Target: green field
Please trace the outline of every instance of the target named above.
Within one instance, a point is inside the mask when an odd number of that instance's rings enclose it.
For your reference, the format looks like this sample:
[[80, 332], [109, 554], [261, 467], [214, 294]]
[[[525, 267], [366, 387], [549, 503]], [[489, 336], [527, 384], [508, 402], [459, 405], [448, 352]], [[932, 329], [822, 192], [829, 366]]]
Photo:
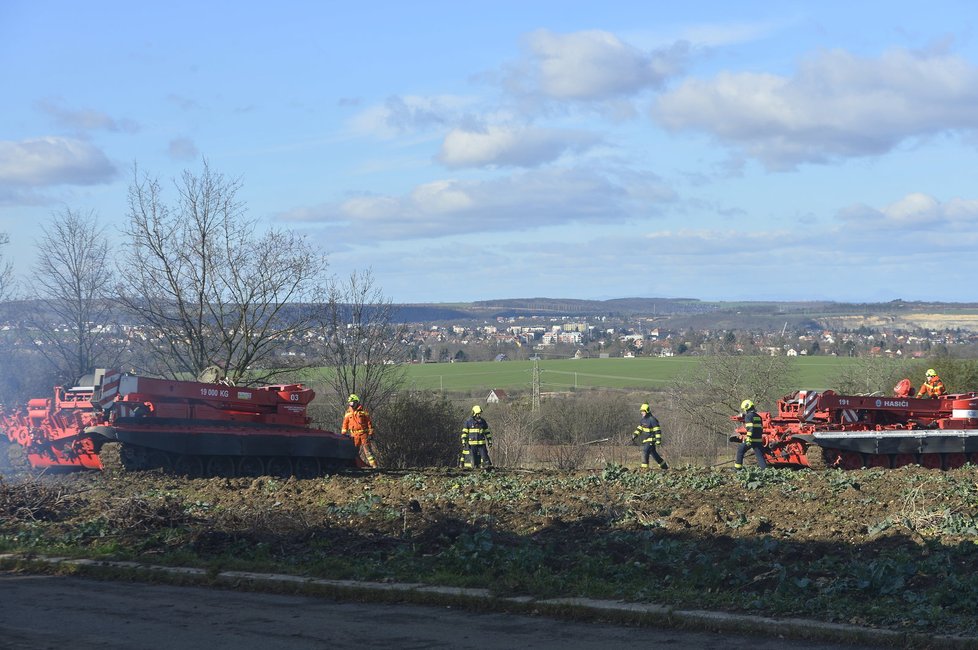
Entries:
[[[606, 388], [633, 389], [664, 388], [681, 376], [693, 370], [702, 361], [702, 357], [672, 357], [668, 358], [628, 358], [545, 360], [539, 362], [541, 391], [564, 391], [576, 388]], [[533, 361], [513, 361], [413, 364], [407, 367], [407, 385], [412, 388], [452, 391], [465, 391], [499, 389], [510, 391], [529, 390], [531, 386]], [[790, 360], [794, 367], [799, 388], [820, 389], [830, 388], [843, 369], [857, 360], [843, 357], [800, 357]]]

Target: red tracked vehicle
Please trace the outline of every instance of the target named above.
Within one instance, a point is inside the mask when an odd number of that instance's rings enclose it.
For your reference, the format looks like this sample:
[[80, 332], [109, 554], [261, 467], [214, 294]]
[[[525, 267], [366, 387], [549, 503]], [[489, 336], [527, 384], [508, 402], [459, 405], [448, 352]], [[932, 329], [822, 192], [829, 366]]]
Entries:
[[[968, 463], [978, 464], [978, 392], [955, 394], [932, 399], [918, 399], [907, 396], [908, 379], [896, 386], [894, 397], [839, 395], [832, 391], [799, 391], [778, 400], [776, 411], [761, 412], [764, 428], [765, 460], [771, 466], [856, 469], [864, 467], [894, 468], [915, 464], [937, 469], [952, 469]], [[741, 425], [736, 431], [741, 441], [746, 433]]]
[[316, 393], [300, 384], [286, 384], [254, 388], [150, 378], [113, 371], [97, 374], [96, 386], [70, 394], [74, 402], [59, 401], [58, 418], [36, 419], [25, 424], [22, 414], [4, 417], [4, 428], [10, 440], [26, 447], [29, 461], [33, 467], [82, 467], [101, 469], [118, 465], [127, 470], [158, 469], [190, 476], [255, 476], [262, 475], [312, 477], [329, 470], [356, 466], [357, 450], [351, 438], [311, 427], [306, 409]]

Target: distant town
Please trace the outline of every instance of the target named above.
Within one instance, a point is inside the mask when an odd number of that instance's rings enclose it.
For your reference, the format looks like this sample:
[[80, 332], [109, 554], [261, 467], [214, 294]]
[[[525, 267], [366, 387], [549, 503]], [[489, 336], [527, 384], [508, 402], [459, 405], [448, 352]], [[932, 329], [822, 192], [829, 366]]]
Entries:
[[[522, 301], [501, 301], [460, 306], [394, 305], [393, 312], [402, 360], [413, 363], [436, 363], [545, 358], [665, 357], [708, 354], [715, 351], [749, 355], [817, 356], [920, 358], [946, 353], [971, 358], [978, 342], [978, 306], [921, 305], [901, 302], [853, 306], [828, 303], [751, 303], [731, 305], [684, 300], [565, 301], [534, 299]], [[112, 323], [89, 324], [90, 330], [104, 339], [107, 346], [125, 349], [155, 342], [149, 328], [114, 318]], [[327, 334], [308, 330], [300, 335], [278, 339], [275, 356], [296, 358], [303, 364], [314, 364]], [[9, 317], [0, 327], [6, 344], [24, 348], [47, 345], [42, 337], [33, 335], [30, 320]], [[51, 321], [49, 327], [69, 338], [76, 327]]]
[[917, 328], [873, 327], [862, 325], [851, 328], [824, 328], [813, 322], [770, 330], [714, 327], [674, 327], [663, 317], [618, 317], [600, 316], [583, 319], [569, 316], [538, 316], [499, 316], [491, 323], [412, 323], [404, 342], [411, 351], [410, 360], [418, 362], [476, 361], [511, 358], [528, 358], [534, 355], [573, 357], [612, 357], [702, 355], [721, 348], [733, 353], [796, 356], [820, 355], [843, 356], [875, 356], [919, 358], [975, 345], [978, 341], [978, 332], [958, 328], [937, 330]]

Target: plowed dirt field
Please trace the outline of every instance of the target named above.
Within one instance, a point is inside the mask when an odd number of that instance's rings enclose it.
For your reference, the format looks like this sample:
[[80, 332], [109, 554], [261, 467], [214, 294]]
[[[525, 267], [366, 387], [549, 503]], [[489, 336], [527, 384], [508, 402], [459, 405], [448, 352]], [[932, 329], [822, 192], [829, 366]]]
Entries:
[[978, 603], [978, 474], [972, 466], [945, 472], [912, 467], [895, 470], [828, 471], [680, 469], [644, 472], [611, 465], [602, 470], [579, 472], [503, 470], [488, 472], [448, 469], [354, 472], [315, 479], [186, 479], [153, 473], [82, 473], [51, 477], [9, 472], [0, 482], [0, 551], [57, 554], [272, 571], [322, 577], [404, 581], [489, 588], [501, 594], [585, 596], [752, 612], [769, 616], [801, 616], [928, 633], [976, 634]]

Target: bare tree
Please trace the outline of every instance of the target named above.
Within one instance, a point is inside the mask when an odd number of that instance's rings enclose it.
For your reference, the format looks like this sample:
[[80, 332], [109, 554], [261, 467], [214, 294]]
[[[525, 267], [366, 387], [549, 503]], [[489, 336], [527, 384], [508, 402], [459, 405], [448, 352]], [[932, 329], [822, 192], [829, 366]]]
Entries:
[[116, 365], [124, 350], [110, 338], [112, 317], [108, 291], [112, 283], [112, 269], [108, 262], [110, 249], [105, 230], [94, 211], [87, 214], [66, 207], [52, 215], [51, 221], [42, 227], [36, 246], [38, 257], [33, 270], [32, 285], [40, 301], [28, 318], [33, 340], [41, 344], [35, 346], [57, 371], [62, 380], [72, 381], [100, 366]]
[[[13, 281], [13, 275], [12, 264], [5, 257], [0, 250], [0, 302], [6, 302], [10, 297]], [[5, 233], [0, 233], [0, 248], [9, 244], [9, 235]]]
[[[912, 373], [913, 361], [909, 360], [894, 360], [886, 358], [866, 357], [860, 357], [852, 364], [848, 364], [841, 369], [839, 373], [834, 379], [833, 389], [842, 394], [856, 395], [865, 394], [891, 395], [896, 384], [904, 377], [914, 379], [918, 376]], [[923, 368], [918, 375], [923, 377]]]
[[379, 409], [404, 383], [404, 371], [400, 365], [406, 357], [406, 350], [402, 342], [406, 328], [393, 321], [394, 307], [377, 286], [370, 271], [360, 272], [354, 271], [345, 283], [334, 280], [330, 284], [324, 326], [325, 360], [331, 371], [327, 377], [337, 405], [345, 404], [348, 394], [357, 393], [372, 409]]
[[326, 259], [302, 236], [287, 230], [258, 231], [257, 221], [247, 217], [238, 196], [240, 182], [213, 171], [205, 160], [201, 173], [186, 172], [173, 183], [178, 196], [174, 204], [166, 203], [159, 181], [134, 171], [129, 193], [128, 251], [121, 260], [119, 302], [146, 328], [149, 338], [147, 350], [159, 373], [176, 377], [188, 373], [196, 376], [215, 365], [230, 382], [258, 382], [290, 370], [284, 356], [275, 356], [291, 344], [297, 344], [319, 321], [314, 305], [325, 284]]
[[799, 388], [793, 380], [793, 370], [787, 357], [781, 356], [728, 354], [721, 351], [704, 358], [691, 374], [680, 379], [669, 389], [667, 395], [675, 429], [683, 441], [683, 447], [689, 450], [699, 450], [702, 457], [709, 459], [716, 455], [727, 443], [726, 436], [736, 428], [729, 417], [738, 413], [741, 402], [745, 399], [753, 400], [760, 410], [774, 409], [777, 399]]

